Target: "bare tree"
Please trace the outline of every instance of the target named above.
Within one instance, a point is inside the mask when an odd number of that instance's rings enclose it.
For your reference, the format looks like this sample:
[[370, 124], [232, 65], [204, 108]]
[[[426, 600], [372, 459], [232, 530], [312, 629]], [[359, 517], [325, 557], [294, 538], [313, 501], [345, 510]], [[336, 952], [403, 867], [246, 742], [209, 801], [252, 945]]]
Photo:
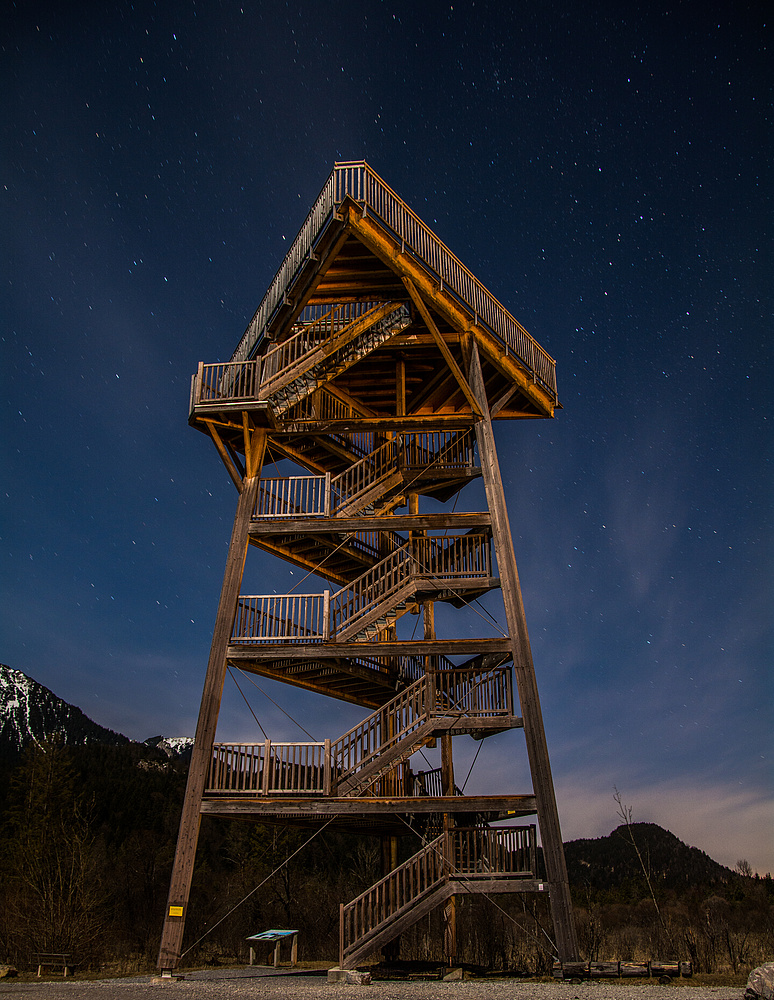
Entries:
[[622, 820], [626, 828], [625, 838], [631, 845], [635, 852], [645, 879], [650, 897], [653, 903], [660, 924], [673, 951], [675, 947], [671, 933], [663, 917], [651, 880], [649, 868], [646, 864], [635, 837], [633, 829], [633, 816], [632, 807], [628, 806], [623, 803], [621, 794], [614, 785], [614, 800], [618, 806], [617, 813]]

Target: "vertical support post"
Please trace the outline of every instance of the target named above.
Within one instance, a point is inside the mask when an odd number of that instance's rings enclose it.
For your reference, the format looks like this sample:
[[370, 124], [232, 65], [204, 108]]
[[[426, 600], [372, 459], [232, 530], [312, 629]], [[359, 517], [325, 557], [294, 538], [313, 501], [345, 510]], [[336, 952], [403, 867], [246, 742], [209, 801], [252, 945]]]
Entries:
[[475, 425], [481, 469], [489, 508], [508, 629], [513, 647], [513, 662], [519, 697], [550, 891], [550, 900], [559, 961], [577, 961], [578, 947], [558, 813], [521, 590], [485, 386], [476, 341], [472, 338], [468, 381], [484, 415]]
[[322, 615], [323, 619], [322, 624], [322, 635], [323, 641], [327, 641], [331, 638], [330, 607], [330, 589], [325, 589], [323, 593], [323, 608]]
[[396, 361], [396, 416], [405, 416], [406, 412], [406, 365], [404, 357], [399, 357]]
[[252, 467], [255, 475], [244, 480], [238, 500], [211, 646], [180, 824], [157, 967], [162, 971], [174, 969], [179, 961], [201, 818], [200, 808], [213, 747], [226, 669], [226, 657], [235, 616], [249, 539], [248, 530], [257, 495], [261, 467], [265, 450], [266, 432], [262, 431], [253, 441]]
[[339, 915], [339, 968], [344, 969], [344, 933], [345, 929], [344, 910], [344, 904], [340, 902]]
[[267, 737], [264, 742], [263, 755], [263, 764], [262, 783], [261, 790], [263, 795], [268, 795], [270, 789], [271, 771], [272, 766], [271, 761], [271, 741]]
[[324, 771], [323, 778], [323, 794], [330, 797], [332, 790], [332, 770], [331, 747], [331, 742], [330, 738], [326, 738], [324, 742], [324, 746], [323, 767]]

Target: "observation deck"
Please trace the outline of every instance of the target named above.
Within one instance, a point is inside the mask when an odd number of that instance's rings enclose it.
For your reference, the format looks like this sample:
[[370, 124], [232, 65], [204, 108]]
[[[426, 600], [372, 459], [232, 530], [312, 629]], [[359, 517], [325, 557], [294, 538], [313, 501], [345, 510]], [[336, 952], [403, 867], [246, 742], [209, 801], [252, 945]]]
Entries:
[[[554, 359], [387, 184], [364, 162], [337, 162], [229, 361], [201, 364], [191, 383], [190, 422], [203, 431], [216, 430], [224, 447], [242, 451], [243, 413], [249, 413], [253, 427], [265, 426], [285, 437], [272, 450], [296, 461], [300, 445], [313, 471], [338, 473], [372, 448], [352, 436], [404, 428], [460, 429], [481, 415], [463, 377], [471, 339], [478, 345], [490, 414], [495, 419], [552, 417], [558, 405]], [[335, 447], [320, 446], [310, 462], [310, 442], [321, 433], [332, 436]]]

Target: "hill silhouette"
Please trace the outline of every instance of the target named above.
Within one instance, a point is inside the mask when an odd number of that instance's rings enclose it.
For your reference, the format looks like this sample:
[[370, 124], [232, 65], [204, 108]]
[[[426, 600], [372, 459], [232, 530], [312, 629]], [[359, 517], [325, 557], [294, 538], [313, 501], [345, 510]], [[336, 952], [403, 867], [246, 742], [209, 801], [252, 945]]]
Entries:
[[614, 891], [624, 889], [628, 886], [634, 889], [644, 881], [642, 866], [632, 845], [630, 835], [634, 837], [655, 891], [666, 890], [678, 893], [701, 886], [708, 889], [727, 885], [740, 876], [710, 858], [704, 851], [687, 845], [669, 831], [653, 823], [639, 822], [620, 826], [605, 837], [575, 840], [564, 844], [570, 884], [574, 886], [588, 886], [597, 891]]

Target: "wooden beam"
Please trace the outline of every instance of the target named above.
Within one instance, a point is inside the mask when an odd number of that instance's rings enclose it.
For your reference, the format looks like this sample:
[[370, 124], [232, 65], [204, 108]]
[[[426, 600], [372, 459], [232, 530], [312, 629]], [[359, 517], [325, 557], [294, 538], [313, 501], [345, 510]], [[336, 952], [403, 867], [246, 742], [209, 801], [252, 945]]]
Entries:
[[430, 331], [442, 355], [470, 406], [473, 413], [479, 419], [483, 417], [483, 413], [469, 386], [467, 381], [440, 332], [422, 298], [410, 278], [404, 276], [403, 281], [425, 324]]
[[200, 806], [202, 814], [230, 816], [249, 815], [259, 818], [263, 815], [282, 815], [290, 818], [305, 817], [357, 816], [407, 814], [430, 814], [482, 812], [505, 813], [514, 816], [533, 816], [536, 811], [535, 796], [528, 794], [523, 795], [380, 798], [367, 798], [363, 797], [303, 799], [289, 797], [273, 798], [241, 797], [205, 799]]
[[211, 757], [226, 670], [226, 654], [235, 616], [248, 544], [248, 528], [258, 493], [259, 477], [245, 480], [238, 500], [211, 646], [182, 812], [158, 961], [158, 967], [163, 970], [174, 969], [179, 961], [200, 824], [200, 808]]
[[405, 358], [401, 356], [397, 358], [395, 362], [396, 400], [396, 416], [406, 416], [406, 365]]
[[497, 415], [510, 400], [519, 390], [518, 386], [512, 384], [490, 407], [490, 416], [493, 420]]
[[212, 421], [206, 420], [204, 422], [207, 428], [219, 454], [228, 472], [238, 491], [241, 493], [243, 486], [242, 476], [236, 466]]
[[259, 475], [265, 454], [267, 441], [267, 432], [265, 428], [258, 427], [253, 429], [249, 437], [246, 450], [246, 478], [251, 479]]
[[414, 261], [410, 255], [402, 252], [400, 244], [387, 236], [381, 226], [369, 217], [356, 210], [357, 206], [348, 206], [348, 225], [361, 241], [399, 274], [410, 278], [418, 290], [428, 301], [432, 301], [436, 309], [453, 328], [461, 332], [469, 330], [473, 332], [483, 351], [485, 343], [487, 356], [496, 354], [501, 358], [503, 371], [507, 371], [510, 378], [519, 384], [522, 390], [546, 416], [553, 416], [555, 401], [552, 395], [546, 392], [507, 351], [503, 344], [487, 330], [475, 322], [475, 318], [451, 294], [438, 288], [419, 263]]
[[293, 436], [301, 435], [354, 433], [365, 430], [397, 431], [452, 430], [471, 428], [474, 420], [470, 413], [435, 413], [431, 414], [410, 414], [404, 417], [393, 415], [378, 417], [351, 418], [340, 420], [314, 421], [279, 421], [278, 431], [284, 435]]
[[484, 655], [490, 653], [512, 653], [512, 639], [485, 638], [469, 639], [449, 639], [426, 641], [421, 639], [404, 641], [378, 642], [323, 643], [306, 645], [231, 643], [228, 649], [228, 657], [235, 662], [244, 660], [256, 662], [284, 659], [291, 660], [312, 660], [335, 658], [376, 657], [380, 659], [398, 656], [444, 655], [450, 657]]
[[550, 891], [552, 912], [560, 960], [574, 961], [579, 955], [558, 813], [527, 625], [491, 420], [489, 414], [478, 349], [474, 341], [471, 352], [470, 383], [487, 416], [476, 424], [476, 433], [485, 489], [492, 518], [492, 528], [508, 629], [513, 645], [514, 672], [519, 694], [529, 761], [538, 809], [538, 816]]
[[454, 513], [440, 512], [432, 514], [406, 515], [393, 514], [384, 516], [366, 515], [339, 517], [291, 518], [259, 520], [253, 521], [250, 526], [250, 537], [277, 535], [292, 531], [300, 534], [333, 532], [340, 533], [375, 530], [380, 531], [440, 530], [451, 529], [464, 533], [475, 528], [490, 528], [492, 516], [487, 512], [472, 512]]

